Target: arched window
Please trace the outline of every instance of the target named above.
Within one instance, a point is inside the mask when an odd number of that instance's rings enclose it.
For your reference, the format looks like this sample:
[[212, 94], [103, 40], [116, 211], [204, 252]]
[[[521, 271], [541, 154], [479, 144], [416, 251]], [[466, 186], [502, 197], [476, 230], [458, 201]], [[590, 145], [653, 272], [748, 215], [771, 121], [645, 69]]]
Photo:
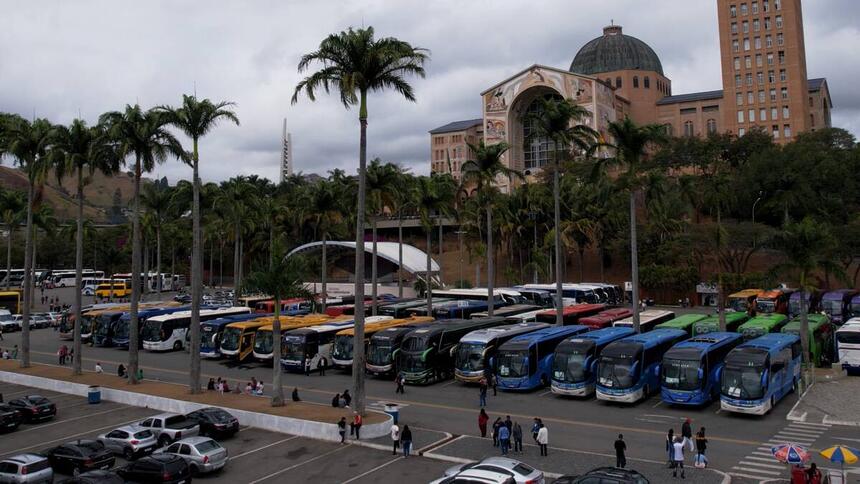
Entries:
[[665, 124], [664, 127], [666, 135], [671, 137], [674, 136], [674, 132], [673, 127], [671, 124]]
[[[527, 106], [527, 117], [523, 124], [523, 154], [524, 168], [529, 169], [541, 168], [552, 162], [556, 148], [556, 144], [548, 138], [539, 136], [533, 134], [537, 128], [534, 118], [542, 112], [541, 98], [536, 98]], [[561, 96], [553, 93], [544, 95], [542, 99], [555, 99], [562, 100]]]
[[638, 76], [634, 76], [633, 79], [633, 86], [634, 88], [638, 88], [639, 86], [639, 80]]
[[650, 87], [650, 80], [649, 76], [645, 76], [644, 79], [644, 88], [649, 89]]
[[694, 135], [694, 126], [692, 121], [686, 121], [684, 124], [684, 136], [690, 137]]
[[707, 132], [710, 136], [710, 134], [715, 134], [717, 131], [717, 124], [715, 120], [716, 119], [708, 119], [707, 122]]
[[619, 75], [617, 78], [616, 76], [616, 86], [617, 88], [621, 88], [622, 86], [622, 79]]

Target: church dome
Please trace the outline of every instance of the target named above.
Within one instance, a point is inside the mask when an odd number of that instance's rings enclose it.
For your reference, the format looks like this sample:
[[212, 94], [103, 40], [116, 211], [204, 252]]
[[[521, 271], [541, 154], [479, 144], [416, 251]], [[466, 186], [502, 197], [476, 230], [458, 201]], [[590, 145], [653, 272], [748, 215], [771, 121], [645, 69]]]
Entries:
[[660, 59], [651, 47], [642, 41], [634, 37], [622, 34], [621, 26], [613, 25], [604, 28], [604, 32], [602, 36], [592, 40], [583, 46], [576, 55], [569, 69], [572, 73], [587, 75], [623, 70], [631, 70], [654, 71], [663, 76], [663, 71]]

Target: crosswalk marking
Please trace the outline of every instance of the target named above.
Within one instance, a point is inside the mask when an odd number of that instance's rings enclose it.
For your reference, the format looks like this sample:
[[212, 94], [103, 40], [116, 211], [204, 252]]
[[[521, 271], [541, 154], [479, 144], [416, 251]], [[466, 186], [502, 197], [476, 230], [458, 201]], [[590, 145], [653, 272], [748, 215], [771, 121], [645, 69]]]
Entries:
[[746, 467], [733, 466], [732, 469], [734, 469], [746, 472], [750, 472], [754, 473], [765, 474], [764, 478], [761, 476], [757, 476], [754, 478], [763, 479], [768, 479], [770, 475], [778, 476], [782, 473], [776, 471], [760, 469], [753, 469]]
[[732, 467], [729, 474], [734, 477], [750, 479], [758, 481], [766, 481], [785, 474], [787, 467], [775, 460], [770, 450], [772, 446], [789, 443], [810, 447], [831, 427], [827, 424], [817, 424], [801, 422], [792, 422], [775, 433], [771, 438], [763, 442], [754, 450], [740, 460], [737, 465]]

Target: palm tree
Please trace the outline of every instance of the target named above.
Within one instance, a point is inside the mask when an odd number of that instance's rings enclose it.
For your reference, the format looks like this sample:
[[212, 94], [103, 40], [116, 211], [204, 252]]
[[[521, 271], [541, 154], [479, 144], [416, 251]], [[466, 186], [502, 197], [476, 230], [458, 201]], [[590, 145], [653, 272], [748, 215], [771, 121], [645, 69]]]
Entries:
[[249, 216], [256, 193], [253, 186], [249, 183], [248, 178], [243, 176], [238, 176], [221, 183], [221, 189], [216, 196], [215, 204], [223, 211], [226, 219], [230, 221], [233, 229], [234, 245], [234, 290], [233, 303], [237, 304], [242, 288], [243, 237], [252, 221], [252, 217]]
[[11, 272], [12, 242], [15, 228], [19, 225], [26, 215], [26, 200], [22, 192], [7, 190], [0, 193], [0, 217], [7, 229], [7, 252], [6, 275], [7, 273], [5, 288], [6, 292], [10, 290]]
[[29, 332], [30, 302], [34, 282], [32, 261], [34, 252], [33, 229], [33, 215], [36, 192], [36, 186], [44, 180], [50, 166], [49, 153], [52, 140], [53, 127], [47, 119], [36, 119], [30, 122], [18, 116], [11, 115], [2, 117], [3, 126], [0, 130], [0, 155], [9, 155], [27, 176], [28, 184], [25, 235], [24, 289], [22, 315], [21, 367], [30, 367], [30, 343]]
[[162, 291], [162, 275], [161, 271], [162, 251], [162, 228], [168, 219], [173, 201], [173, 193], [169, 186], [157, 182], [144, 185], [141, 195], [141, 202], [151, 221], [152, 227], [155, 231], [156, 245], [155, 269], [157, 279], [156, 288], [159, 295]]
[[161, 113], [153, 110], [143, 111], [139, 105], [126, 105], [124, 112], [109, 112], [102, 115], [99, 121], [107, 126], [108, 135], [114, 143], [120, 160], [130, 156], [134, 156], [134, 185], [132, 217], [132, 287], [130, 313], [131, 317], [130, 331], [128, 376], [130, 384], [138, 384], [137, 375], [139, 359], [139, 350], [138, 346], [139, 330], [138, 310], [141, 288], [141, 257], [140, 188], [142, 173], [152, 171], [157, 163], [162, 163], [170, 156], [185, 160], [187, 156], [179, 142], [165, 127], [166, 119]]
[[492, 318], [494, 307], [494, 260], [493, 227], [492, 216], [493, 212], [494, 196], [497, 192], [496, 183], [497, 177], [502, 176], [509, 178], [522, 176], [519, 172], [506, 166], [503, 160], [504, 153], [509, 149], [509, 145], [503, 142], [487, 146], [482, 138], [478, 145], [467, 144], [474, 158], [463, 163], [461, 171], [461, 187], [475, 187], [478, 198], [486, 213], [487, 235], [487, 292], [488, 315]]
[[334, 182], [324, 179], [309, 187], [305, 193], [303, 206], [306, 210], [305, 218], [309, 219], [314, 228], [315, 237], [322, 237], [321, 287], [321, 310], [325, 312], [327, 293], [327, 242], [328, 238], [336, 227], [343, 223], [344, 216], [342, 210], [344, 200]]
[[432, 296], [433, 282], [431, 265], [433, 220], [443, 209], [447, 196], [446, 192], [447, 184], [440, 183], [441, 176], [436, 175], [417, 177], [414, 189], [414, 205], [418, 208], [421, 224], [426, 234], [426, 270], [424, 284], [428, 315], [432, 315]]
[[[49, 205], [45, 204], [40, 201], [33, 210], [33, 246], [32, 260], [31, 264], [34, 269], [38, 267], [36, 261], [36, 249], [38, 245], [38, 230], [42, 230], [50, 237], [54, 235], [58, 222], [54, 214], [53, 208]], [[32, 310], [35, 306], [35, 290], [30, 292], [30, 298], [28, 302]]]
[[[84, 188], [94, 173], [100, 172], [109, 176], [119, 170], [119, 159], [112, 150], [103, 126], [88, 127], [83, 119], [75, 119], [70, 126], [56, 126], [54, 152], [56, 158], [54, 165], [58, 182], [67, 176], [76, 176], [76, 191], [77, 205], [75, 241], [76, 288], [80, 289], [82, 285], [84, 230]], [[80, 330], [82, 299], [81, 291], [76, 289], [73, 309], [75, 321], [73, 348], [75, 354], [81, 355], [81, 341]], [[81, 375], [81, 358], [74, 358], [73, 363], [73, 374]]]
[[[303, 56], [298, 65], [298, 72], [306, 71], [313, 63], [321, 63], [321, 68], [298, 83], [292, 97], [293, 105], [297, 102], [299, 93], [304, 91], [310, 100], [314, 102], [317, 90], [323, 89], [328, 93], [333, 88], [339, 91], [342, 104], [348, 109], [359, 104], [360, 140], [358, 178], [358, 193], [356, 221], [355, 294], [355, 341], [364, 341], [364, 284], [365, 280], [364, 257], [365, 176], [367, 156], [367, 124], [368, 118], [367, 97], [369, 93], [393, 89], [409, 101], [416, 101], [412, 87], [406, 80], [406, 75], [417, 75], [423, 78], [425, 73], [423, 65], [428, 58], [427, 51], [395, 38], [375, 39], [373, 27], [354, 29], [330, 35], [321, 42], [318, 49]], [[355, 398], [355, 409], [362, 415], [365, 411], [364, 366], [365, 358], [363, 345], [357, 345], [353, 361], [353, 375]]]
[[562, 281], [563, 277], [560, 208], [560, 181], [561, 161], [568, 158], [572, 149], [582, 152], [591, 150], [598, 136], [594, 130], [579, 122], [592, 115], [588, 110], [566, 99], [549, 97], [539, 99], [539, 109], [525, 115], [525, 120], [533, 125], [532, 142], [548, 140], [553, 157], [554, 242], [555, 248], [556, 306], [556, 324], [560, 326], [563, 322], [563, 298]]
[[[202, 236], [200, 222], [199, 140], [213, 129], [222, 120], [227, 120], [239, 125], [238, 118], [232, 109], [235, 103], [225, 101], [214, 103], [208, 99], [198, 100], [195, 95], [183, 95], [182, 107], [161, 106], [154, 109], [163, 115], [164, 121], [180, 130], [192, 140], [192, 149], [188, 161], [193, 167], [193, 184], [192, 229], [193, 235], [192, 250], [191, 287], [192, 285], [191, 333], [190, 344], [191, 348], [198, 348], [200, 344], [200, 307], [202, 295]], [[200, 356], [198, 351], [191, 351], [190, 393], [200, 393]]]
[[393, 193], [398, 190], [397, 186], [400, 170], [397, 166], [391, 163], [382, 163], [380, 159], [375, 158], [367, 169], [367, 192], [371, 213], [372, 241], [372, 266], [371, 270], [372, 298], [371, 304], [373, 317], [377, 315], [377, 297], [378, 293], [377, 284], [378, 273], [377, 268], [377, 225], [378, 217], [383, 215], [385, 208], [393, 205]]
[[398, 228], [398, 298], [403, 299], [403, 276], [402, 272], [403, 258], [403, 228], [402, 226], [403, 212], [413, 205], [413, 193], [415, 189], [415, 177], [401, 170], [397, 177], [398, 179], [397, 184], [400, 188], [393, 191], [393, 196], [391, 201], [393, 210], [397, 216]]
[[273, 340], [277, 343], [273, 345], [273, 389], [272, 406], [282, 406], [284, 402], [282, 383], [282, 371], [279, 362], [281, 358], [281, 346], [278, 342], [282, 341], [281, 332], [280, 313], [281, 301], [290, 298], [299, 298], [310, 299], [314, 296], [303, 284], [308, 272], [305, 261], [299, 257], [286, 257], [286, 253], [281, 247], [281, 243], [276, 243], [272, 249], [274, 256], [270, 264], [264, 268], [249, 275], [247, 286], [252, 289], [273, 296], [274, 302]]

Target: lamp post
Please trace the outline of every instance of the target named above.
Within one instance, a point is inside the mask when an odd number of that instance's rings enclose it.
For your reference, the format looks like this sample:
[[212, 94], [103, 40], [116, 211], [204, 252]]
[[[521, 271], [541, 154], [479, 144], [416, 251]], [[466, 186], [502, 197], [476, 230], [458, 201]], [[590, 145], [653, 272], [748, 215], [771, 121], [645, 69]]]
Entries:
[[752, 223], [755, 224], [755, 212], [757, 203], [762, 199], [764, 191], [760, 191], [759, 190], [758, 197], [755, 201], [752, 207]]
[[467, 233], [462, 230], [458, 230], [455, 232], [458, 236], [458, 256], [459, 260], [458, 269], [458, 284], [462, 284], [463, 278], [463, 261], [462, 240], [463, 234]]

